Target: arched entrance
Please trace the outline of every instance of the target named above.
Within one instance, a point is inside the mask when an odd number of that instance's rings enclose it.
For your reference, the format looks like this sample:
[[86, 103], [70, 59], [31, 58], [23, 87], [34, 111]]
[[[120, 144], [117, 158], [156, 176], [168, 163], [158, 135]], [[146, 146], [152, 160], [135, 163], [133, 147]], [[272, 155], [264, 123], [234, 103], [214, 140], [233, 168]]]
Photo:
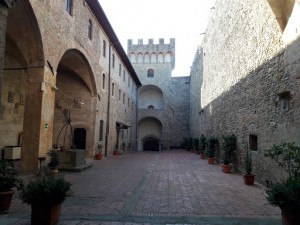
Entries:
[[[29, 1], [18, 1], [14, 7], [8, 9], [5, 39], [4, 64], [0, 71], [0, 92], [0, 146], [12, 146], [21, 145], [22, 149], [22, 158], [21, 169], [25, 172], [35, 171], [37, 169], [39, 152], [45, 147], [48, 135], [42, 135], [41, 121], [51, 121], [47, 119], [43, 119], [48, 116], [43, 114], [42, 103], [41, 81], [43, 81], [44, 71], [44, 57], [41, 34], [38, 25], [35, 15]], [[47, 122], [43, 125], [47, 126]]]
[[146, 151], [159, 151], [159, 140], [153, 137], [147, 137], [149, 138], [145, 138], [143, 141], [143, 150]]
[[[54, 129], [53, 142], [59, 147], [63, 147], [67, 150], [72, 148], [89, 150], [88, 154], [92, 156], [95, 130], [95, 114], [95, 110], [97, 103], [96, 85], [92, 71], [88, 61], [84, 55], [78, 49], [70, 49], [63, 54], [58, 66], [56, 84], [58, 90], [55, 97], [54, 122]], [[67, 123], [73, 129], [69, 129], [73, 132], [68, 131], [66, 135], [59, 135], [60, 131]]]
[[146, 117], [142, 119], [141, 119], [138, 124], [138, 136], [140, 141], [139, 146], [139, 150], [150, 151], [157, 151], [161, 150], [162, 130], [162, 126], [161, 121], [154, 117]]

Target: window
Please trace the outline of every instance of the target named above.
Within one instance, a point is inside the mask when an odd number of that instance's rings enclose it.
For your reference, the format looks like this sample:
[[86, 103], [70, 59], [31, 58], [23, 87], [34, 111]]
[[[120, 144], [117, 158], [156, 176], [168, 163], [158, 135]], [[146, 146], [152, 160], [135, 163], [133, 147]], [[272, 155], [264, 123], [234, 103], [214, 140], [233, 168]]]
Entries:
[[119, 102], [121, 99], [121, 90], [119, 88]]
[[112, 83], [112, 96], [114, 96], [114, 83]]
[[125, 76], [125, 70], [123, 70], [123, 79], [124, 83], [126, 79]]
[[130, 77], [128, 77], [128, 87], [130, 87]]
[[288, 92], [283, 92], [279, 94], [279, 104], [281, 111], [288, 111], [289, 109], [289, 104], [291, 97], [290, 92], [286, 91]]
[[125, 93], [123, 93], [123, 104], [125, 104]]
[[128, 107], [130, 107], [130, 99], [128, 97]]
[[258, 151], [258, 142], [257, 135], [249, 135], [249, 150], [252, 151]]
[[103, 74], [102, 81], [102, 88], [105, 89], [105, 74]]
[[154, 70], [152, 69], [148, 69], [147, 73], [147, 77], [154, 77]]
[[122, 67], [120, 63], [119, 66], [119, 76], [121, 76]]
[[134, 108], [134, 102], [132, 100], [132, 111]]
[[67, 0], [66, 3], [66, 10], [71, 16], [72, 14], [73, 4], [73, 0]]
[[89, 18], [88, 31], [88, 36], [91, 41], [92, 39], [93, 25], [91, 20]]
[[150, 105], [146, 108], [150, 109], [154, 109], [154, 106], [152, 105]]
[[99, 141], [103, 141], [103, 135], [104, 121], [102, 120], [100, 120], [99, 136]]
[[114, 69], [115, 65], [115, 56], [116, 55], [112, 54], [112, 66]]
[[106, 42], [107, 41], [103, 40], [103, 56], [106, 57]]

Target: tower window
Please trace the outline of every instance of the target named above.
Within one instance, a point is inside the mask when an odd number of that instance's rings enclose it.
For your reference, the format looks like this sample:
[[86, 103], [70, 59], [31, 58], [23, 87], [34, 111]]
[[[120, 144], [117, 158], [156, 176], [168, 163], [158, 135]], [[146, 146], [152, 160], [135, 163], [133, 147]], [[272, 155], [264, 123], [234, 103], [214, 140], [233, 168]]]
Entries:
[[67, 0], [66, 3], [66, 10], [71, 16], [72, 14], [73, 4], [73, 0]]
[[257, 135], [249, 135], [249, 150], [252, 151], [258, 151], [258, 140]]
[[148, 69], [147, 73], [147, 77], [154, 77], [154, 70], [152, 69]]
[[106, 54], [106, 42], [107, 41], [103, 40], [103, 55], [105, 58]]
[[93, 25], [91, 20], [89, 18], [88, 31], [88, 36], [91, 41], [92, 39]]

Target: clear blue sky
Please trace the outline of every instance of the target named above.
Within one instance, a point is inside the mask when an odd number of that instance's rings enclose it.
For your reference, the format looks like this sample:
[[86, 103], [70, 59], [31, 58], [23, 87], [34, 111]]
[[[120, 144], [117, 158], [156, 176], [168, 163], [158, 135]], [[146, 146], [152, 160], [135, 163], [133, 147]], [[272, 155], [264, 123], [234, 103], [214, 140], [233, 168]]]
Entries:
[[149, 38], [153, 38], [155, 43], [158, 43], [158, 38], [163, 38], [167, 39], [172, 38], [176, 38], [176, 62], [175, 69], [173, 72], [173, 76], [185, 76], [189, 75], [191, 65], [196, 51], [201, 42], [203, 35], [199, 35], [205, 31], [207, 22], [211, 12], [210, 8], [214, 6], [215, 0], [146, 0], [99, 0], [114, 30], [122, 44], [125, 51], [127, 52], [127, 39], [132, 39], [135, 44], [138, 38], [143, 38], [145, 43]]

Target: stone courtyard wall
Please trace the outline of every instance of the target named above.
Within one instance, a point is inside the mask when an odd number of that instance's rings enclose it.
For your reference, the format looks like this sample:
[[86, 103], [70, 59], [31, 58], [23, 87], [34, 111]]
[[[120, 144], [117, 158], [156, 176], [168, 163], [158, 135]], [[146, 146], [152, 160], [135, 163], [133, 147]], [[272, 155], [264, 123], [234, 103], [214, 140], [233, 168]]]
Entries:
[[[299, 81], [300, 67], [300, 55], [296, 53], [287, 54], [293, 50], [299, 53], [299, 30], [297, 34], [297, 27], [293, 27], [293, 40], [288, 43], [283, 40], [284, 34], [281, 30], [267, 1], [257, 1], [251, 0], [239, 1], [217, 0], [210, 19], [202, 45], [202, 58], [203, 67], [200, 73], [203, 77], [203, 82], [201, 90], [201, 107], [204, 112], [198, 115], [201, 122], [200, 132], [208, 136], [216, 136], [221, 140], [221, 135], [233, 134], [237, 135], [237, 155], [234, 165], [237, 170], [241, 170], [242, 163], [242, 157], [249, 146], [249, 135], [257, 136], [257, 149], [253, 153], [254, 172], [260, 181], [279, 179], [282, 175], [270, 161], [263, 157], [263, 153], [266, 148], [285, 141], [300, 143]], [[300, 19], [292, 16], [286, 28], [294, 20]], [[194, 122], [197, 115], [192, 115]], [[197, 95], [196, 90], [192, 92]]]

